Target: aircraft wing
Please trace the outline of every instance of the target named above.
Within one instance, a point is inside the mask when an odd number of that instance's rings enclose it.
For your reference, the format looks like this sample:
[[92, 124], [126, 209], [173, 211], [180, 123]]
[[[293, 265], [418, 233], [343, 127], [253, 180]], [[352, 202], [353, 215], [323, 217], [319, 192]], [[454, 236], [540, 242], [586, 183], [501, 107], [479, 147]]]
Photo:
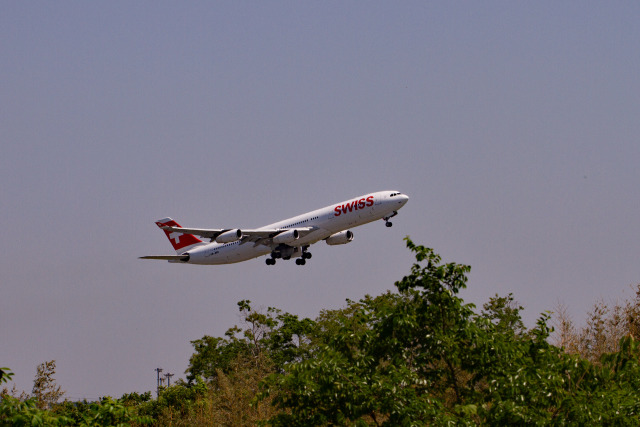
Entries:
[[281, 233], [291, 230], [297, 230], [301, 237], [305, 236], [316, 229], [316, 227], [291, 227], [293, 228], [281, 229], [257, 229], [253, 230], [245, 229], [241, 229], [243, 236], [249, 237], [268, 238], [272, 238]]
[[[317, 229], [317, 227], [304, 227], [294, 228], [296, 227], [288, 229], [241, 229], [242, 235], [242, 243], [253, 242], [256, 246], [260, 244], [269, 245], [271, 244], [271, 239], [281, 233], [291, 230], [297, 230], [300, 237], [303, 237]], [[223, 233], [233, 229], [205, 229], [169, 226], [162, 226], [161, 228], [168, 231], [186, 234], [191, 234], [205, 238], [210, 239], [214, 241], [216, 237]]]
[[299, 237], [303, 237], [316, 230], [318, 227], [294, 227], [287, 229], [270, 229], [242, 230], [243, 237], [242, 239], [242, 243], [253, 242], [255, 246], [262, 245], [269, 246], [273, 246], [273, 238], [282, 233], [292, 230], [297, 230]]
[[161, 228], [168, 231], [195, 235], [206, 238], [213, 239], [224, 232], [231, 229], [208, 229], [188, 228], [169, 226], [162, 226]]

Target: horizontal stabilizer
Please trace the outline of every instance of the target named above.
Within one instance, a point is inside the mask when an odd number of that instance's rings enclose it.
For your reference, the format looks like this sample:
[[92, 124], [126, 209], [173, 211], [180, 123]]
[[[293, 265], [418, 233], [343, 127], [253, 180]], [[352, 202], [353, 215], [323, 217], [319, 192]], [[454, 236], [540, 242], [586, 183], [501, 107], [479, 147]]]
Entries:
[[188, 261], [190, 257], [189, 257], [188, 253], [187, 255], [167, 255], [151, 256], [147, 256], [139, 257], [139, 259], [151, 259], [157, 260], [178, 261]]

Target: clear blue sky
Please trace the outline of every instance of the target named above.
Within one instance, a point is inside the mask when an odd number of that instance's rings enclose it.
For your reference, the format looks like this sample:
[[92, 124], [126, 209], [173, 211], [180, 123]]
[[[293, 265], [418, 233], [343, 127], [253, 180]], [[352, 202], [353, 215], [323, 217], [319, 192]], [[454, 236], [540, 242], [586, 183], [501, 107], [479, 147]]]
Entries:
[[[192, 351], [190, 340], [221, 333], [239, 322], [236, 301], [249, 298], [256, 307], [274, 306], [301, 316], [315, 317], [322, 308], [342, 308], [345, 299], [380, 294], [409, 271], [412, 260], [401, 239], [406, 236], [439, 252], [445, 260], [472, 265], [466, 299], [479, 305], [495, 294], [514, 293], [530, 326], [541, 312], [565, 303], [578, 323], [597, 300], [616, 301], [632, 296], [630, 285], [640, 282], [640, 204], [638, 200], [640, 177], [640, 3], [636, 2], [116, 2], [3, 2], [0, 17], [0, 216], [5, 224], [0, 261], [0, 364], [13, 369], [17, 386], [30, 392], [36, 365], [55, 358], [58, 381], [72, 399], [154, 389], [156, 366], [182, 377]], [[256, 227], [361, 194], [394, 188], [412, 197], [388, 230], [381, 221], [357, 229], [353, 243], [341, 247], [316, 246], [313, 259], [303, 268], [284, 261], [270, 268], [260, 259], [232, 266], [193, 267], [138, 260], [140, 255], [172, 253], [170, 245], [152, 221], [170, 215], [187, 227]]]

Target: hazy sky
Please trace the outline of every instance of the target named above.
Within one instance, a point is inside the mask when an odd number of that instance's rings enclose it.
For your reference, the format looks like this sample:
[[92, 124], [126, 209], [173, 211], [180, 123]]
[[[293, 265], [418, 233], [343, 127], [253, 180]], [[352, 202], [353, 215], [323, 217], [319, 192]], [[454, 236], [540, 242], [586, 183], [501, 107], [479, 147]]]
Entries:
[[[356, 2], [25, 2], [3, 1], [0, 16], [0, 216], [5, 224], [0, 262], [0, 365], [13, 368], [17, 387], [30, 391], [37, 364], [56, 359], [58, 382], [73, 400], [155, 389], [156, 366], [183, 378], [194, 340], [206, 334], [218, 336], [239, 321], [236, 301], [249, 298], [256, 307], [274, 306], [301, 316], [315, 317], [322, 308], [343, 308], [345, 300], [382, 293], [408, 272], [413, 260], [402, 239], [405, 235], [440, 252], [444, 260], [472, 265], [466, 299], [480, 305], [496, 294], [512, 293], [523, 306], [530, 327], [541, 312], [565, 303], [579, 323], [596, 300], [621, 301], [633, 295], [630, 285], [640, 282], [640, 205], [638, 201], [640, 177], [640, 2], [625, 2]], [[412, 197], [388, 230], [382, 221], [354, 229], [355, 239], [350, 245], [330, 247], [321, 242], [312, 248], [314, 256], [303, 268], [287, 261], [268, 268], [262, 258], [235, 265], [202, 267], [138, 260], [139, 255], [172, 254], [172, 247], [153, 222], [168, 215], [192, 227], [257, 227], [369, 192], [396, 189]]]

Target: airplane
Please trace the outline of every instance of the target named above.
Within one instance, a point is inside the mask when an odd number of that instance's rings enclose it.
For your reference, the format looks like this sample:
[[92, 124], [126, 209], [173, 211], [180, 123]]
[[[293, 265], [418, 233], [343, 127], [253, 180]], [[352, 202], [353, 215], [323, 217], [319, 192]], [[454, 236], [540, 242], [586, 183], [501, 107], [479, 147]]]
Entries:
[[256, 229], [207, 229], [182, 227], [170, 217], [156, 221], [156, 225], [163, 230], [176, 251], [176, 255], [143, 256], [139, 259], [165, 260], [172, 263], [211, 265], [228, 264], [240, 262], [266, 255], [271, 255], [266, 260], [266, 265], [275, 265], [277, 259], [288, 260], [295, 257], [297, 265], [303, 265], [313, 256], [307, 249], [314, 243], [323, 240], [330, 246], [350, 243], [354, 237], [353, 232], [348, 229], [382, 219], [388, 228], [393, 225], [389, 220], [398, 214], [398, 210], [406, 204], [409, 197], [397, 191], [382, 191], [371, 193], [287, 219]]

